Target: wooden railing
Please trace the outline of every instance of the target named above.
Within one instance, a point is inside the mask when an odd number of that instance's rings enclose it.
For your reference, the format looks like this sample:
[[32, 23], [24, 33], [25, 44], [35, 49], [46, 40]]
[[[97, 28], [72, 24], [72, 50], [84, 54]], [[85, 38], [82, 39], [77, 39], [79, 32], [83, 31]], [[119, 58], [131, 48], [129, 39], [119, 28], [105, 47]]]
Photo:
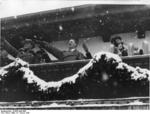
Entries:
[[[34, 64], [30, 65], [30, 68], [34, 71], [35, 75], [36, 75], [41, 78], [45, 80], [46, 81], [57, 81], [62, 79], [68, 76], [70, 76], [74, 74], [82, 67], [90, 61], [88, 60], [78, 60], [76, 61], [59, 62], [52, 63], [38, 64]], [[124, 62], [130, 65], [135, 67], [138, 66], [142, 68], [145, 68], [150, 69], [150, 55], [144, 55], [140, 56], [132, 56], [124, 57], [122, 58]]]

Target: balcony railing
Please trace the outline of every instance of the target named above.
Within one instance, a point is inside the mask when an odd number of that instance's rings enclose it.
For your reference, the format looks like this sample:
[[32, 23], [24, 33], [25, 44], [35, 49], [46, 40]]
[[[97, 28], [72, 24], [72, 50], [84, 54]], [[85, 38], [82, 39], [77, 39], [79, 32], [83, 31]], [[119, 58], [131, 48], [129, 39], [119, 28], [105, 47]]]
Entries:
[[[68, 76], [70, 76], [74, 74], [82, 67], [90, 61], [88, 60], [77, 60], [75, 61], [60, 62], [50, 63], [38, 64], [34, 64], [30, 65], [30, 68], [34, 71], [35, 75], [36, 75], [41, 78], [45, 80], [46, 81], [57, 81], [62, 79]], [[138, 67], [150, 69], [150, 55], [141, 55], [139, 56], [132, 56], [124, 57], [122, 58], [124, 62], [134, 67], [140, 66]]]

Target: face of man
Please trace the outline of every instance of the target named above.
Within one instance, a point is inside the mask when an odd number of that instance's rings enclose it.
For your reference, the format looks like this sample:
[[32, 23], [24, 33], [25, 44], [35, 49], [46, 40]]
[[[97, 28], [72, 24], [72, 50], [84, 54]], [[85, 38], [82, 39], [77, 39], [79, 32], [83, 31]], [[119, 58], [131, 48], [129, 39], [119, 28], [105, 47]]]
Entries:
[[33, 45], [29, 42], [28, 42], [24, 44], [24, 48], [27, 49], [32, 49], [33, 47]]
[[76, 48], [77, 45], [74, 39], [71, 39], [71, 41], [70, 39], [68, 43], [69, 49], [73, 49]]
[[121, 44], [122, 41], [120, 39], [116, 39], [116, 43], [119, 44]]

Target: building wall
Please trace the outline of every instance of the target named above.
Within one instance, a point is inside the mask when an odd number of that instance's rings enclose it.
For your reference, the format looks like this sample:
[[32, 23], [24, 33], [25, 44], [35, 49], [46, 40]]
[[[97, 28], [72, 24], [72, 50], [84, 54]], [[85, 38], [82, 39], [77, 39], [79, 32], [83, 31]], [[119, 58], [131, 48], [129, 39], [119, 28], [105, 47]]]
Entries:
[[[87, 41], [87, 45], [89, 49], [93, 56], [96, 52], [103, 51], [109, 51], [110, 46], [110, 42], [106, 42], [108, 43], [102, 41], [102, 39], [99, 35], [98, 37], [88, 38], [86, 38], [79, 40], [78, 50], [82, 52], [83, 53], [85, 53], [83, 49], [82, 48], [82, 44], [83, 40], [88, 39]], [[147, 40], [149, 43], [150, 44], [150, 31], [147, 31], [146, 34], [146, 38], [144, 39], [138, 39], [136, 33], [126, 33], [116, 34], [111, 37], [113, 37], [117, 35], [121, 36], [124, 42], [128, 45], [129, 43], [133, 43], [136, 46], [140, 48], [142, 48], [142, 42], [145, 40]], [[60, 49], [61, 50], [65, 50], [69, 49], [67, 47], [67, 41], [56, 41], [58, 42], [53, 42], [52, 45]], [[57, 59], [50, 54], [51, 58], [55, 60]], [[149, 52], [150, 50], [150, 46], [149, 47]]]

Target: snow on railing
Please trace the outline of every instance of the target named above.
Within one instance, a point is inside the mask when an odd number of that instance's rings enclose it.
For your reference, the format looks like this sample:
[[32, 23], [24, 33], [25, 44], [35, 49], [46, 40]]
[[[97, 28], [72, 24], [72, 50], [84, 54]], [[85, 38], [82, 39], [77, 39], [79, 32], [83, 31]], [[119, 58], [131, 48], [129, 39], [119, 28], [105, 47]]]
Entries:
[[[89, 74], [90, 76], [92, 71], [94, 73], [95, 69], [98, 73], [98, 76], [101, 77], [105, 74], [106, 76], [108, 75], [107, 79], [108, 81], [110, 77], [111, 78], [116, 75], [119, 75], [119, 78], [121, 77], [120, 75], [127, 75], [127, 77], [131, 77], [131, 80], [140, 80], [144, 79], [148, 81], [150, 80], [150, 72], [148, 69], [144, 69], [137, 67], [135, 68], [126, 64], [127, 63], [122, 62], [121, 58], [117, 55], [107, 52], [100, 52], [96, 54], [95, 54], [93, 58], [93, 59], [89, 60], [91, 61], [83, 67], [75, 74], [69, 77], [67, 77], [59, 81], [53, 81], [47, 82], [41, 79], [37, 76], [34, 73], [34, 72], [29, 69], [29, 64], [17, 58], [14, 62], [0, 69], [0, 82], [6, 79], [4, 78], [12, 75], [8, 72], [10, 72], [14, 73], [11, 71], [13, 70], [9, 71], [12, 67], [13, 68], [16, 70], [13, 72], [21, 72], [23, 73], [22, 78], [23, 81], [24, 79], [24, 83], [30, 84], [34, 84], [33, 90], [33, 92], [35, 88], [38, 89], [39, 92], [45, 92], [49, 94], [51, 94], [52, 91], [59, 92], [64, 91], [63, 85], [67, 86], [72, 85], [77, 86], [75, 85], [77, 82], [82, 84], [82, 79], [84, 79], [83, 81], [88, 80]], [[108, 67], [112, 68], [105, 71], [100, 71], [103, 70]], [[102, 82], [101, 78], [97, 81]], [[106, 68], [101, 68], [101, 67], [105, 67]], [[113, 74], [115, 71], [115, 75]], [[102, 61], [103, 63], [103, 64], [101, 63]], [[90, 74], [89, 72], [90, 70]]]

